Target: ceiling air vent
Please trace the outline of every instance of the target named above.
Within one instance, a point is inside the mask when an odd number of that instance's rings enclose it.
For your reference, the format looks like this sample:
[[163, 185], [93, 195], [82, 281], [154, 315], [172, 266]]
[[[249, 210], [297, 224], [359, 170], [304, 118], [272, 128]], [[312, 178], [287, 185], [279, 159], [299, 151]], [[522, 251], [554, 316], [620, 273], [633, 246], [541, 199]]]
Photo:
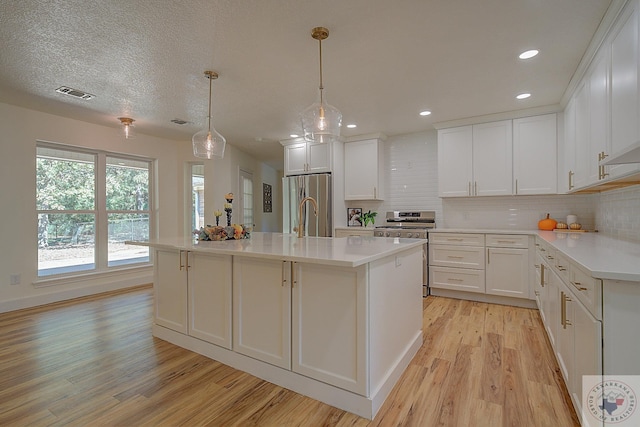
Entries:
[[58, 88], [57, 87], [56, 92], [68, 95], [77, 98], [85, 100], [89, 100], [95, 97], [96, 96], [79, 90], [64, 86], [62, 86]]
[[172, 123], [180, 125], [184, 125], [189, 123], [188, 121], [181, 119], [176, 118], [171, 120]]

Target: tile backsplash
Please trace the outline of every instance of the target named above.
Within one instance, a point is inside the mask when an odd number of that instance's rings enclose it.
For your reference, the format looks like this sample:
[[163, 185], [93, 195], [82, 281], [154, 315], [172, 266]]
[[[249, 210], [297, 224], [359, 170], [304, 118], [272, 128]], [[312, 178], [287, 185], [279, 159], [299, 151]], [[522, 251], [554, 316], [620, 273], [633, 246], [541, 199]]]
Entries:
[[636, 186], [600, 193], [596, 196], [597, 200], [595, 212], [596, 224], [600, 232], [621, 239], [640, 242], [640, 184]]
[[512, 196], [490, 197], [460, 198], [451, 198], [443, 199], [443, 227], [450, 228], [467, 228], [512, 229], [516, 230], [529, 229], [537, 229], [538, 220], [545, 218], [547, 213], [558, 221], [566, 221], [567, 215], [572, 214], [578, 216], [578, 222], [586, 229], [593, 230], [596, 226], [594, 199], [594, 195], [550, 195], [546, 196]]

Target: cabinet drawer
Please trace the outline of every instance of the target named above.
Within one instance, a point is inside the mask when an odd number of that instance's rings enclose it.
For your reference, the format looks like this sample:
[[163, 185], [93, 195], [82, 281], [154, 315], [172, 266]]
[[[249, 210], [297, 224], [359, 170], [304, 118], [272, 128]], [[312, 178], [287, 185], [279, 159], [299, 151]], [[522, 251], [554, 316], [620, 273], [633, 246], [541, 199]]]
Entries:
[[485, 293], [485, 278], [483, 270], [463, 269], [435, 266], [430, 266], [430, 287], [470, 292]]
[[558, 274], [562, 280], [567, 284], [570, 280], [569, 270], [570, 268], [570, 262], [566, 256], [559, 252], [556, 252], [555, 257], [554, 263], [550, 263], [552, 267]]
[[517, 235], [495, 234], [487, 234], [485, 238], [486, 242], [486, 246], [491, 247], [523, 248], [528, 248], [528, 235]]
[[429, 233], [429, 242], [435, 244], [459, 245], [462, 246], [484, 246], [484, 234], [449, 233]]
[[437, 245], [429, 244], [429, 264], [433, 265], [464, 268], [484, 269], [485, 263], [485, 256], [484, 247], [463, 246]]
[[335, 228], [335, 237], [338, 238], [354, 236], [358, 236], [373, 237], [374, 235], [374, 230], [372, 229], [353, 227], [355, 228], [349, 229], [341, 229]]
[[572, 263], [569, 269], [569, 283], [576, 296], [596, 319], [602, 320], [602, 282], [600, 279], [596, 279], [576, 265]]

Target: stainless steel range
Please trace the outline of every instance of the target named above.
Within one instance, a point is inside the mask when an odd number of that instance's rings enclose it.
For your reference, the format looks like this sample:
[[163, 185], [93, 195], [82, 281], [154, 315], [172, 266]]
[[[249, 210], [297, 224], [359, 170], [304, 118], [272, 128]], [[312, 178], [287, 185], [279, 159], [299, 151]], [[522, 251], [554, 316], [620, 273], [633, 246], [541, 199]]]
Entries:
[[429, 291], [428, 280], [429, 275], [428, 264], [428, 230], [435, 229], [436, 225], [435, 220], [435, 211], [391, 211], [386, 213], [386, 225], [378, 226], [374, 231], [374, 236], [379, 237], [390, 237], [411, 238], [426, 239], [423, 254], [424, 259], [423, 280], [423, 297], [427, 296]]
[[374, 232], [374, 236], [379, 237], [394, 237], [427, 239], [427, 231], [436, 227], [435, 218], [435, 211], [391, 211], [386, 213], [386, 225], [377, 226]]

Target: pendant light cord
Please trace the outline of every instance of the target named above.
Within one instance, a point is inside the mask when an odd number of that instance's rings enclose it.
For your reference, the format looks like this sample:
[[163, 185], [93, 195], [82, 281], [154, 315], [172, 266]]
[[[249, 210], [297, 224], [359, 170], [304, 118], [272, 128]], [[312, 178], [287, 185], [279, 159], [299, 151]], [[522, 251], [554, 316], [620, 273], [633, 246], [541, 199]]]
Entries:
[[320, 92], [320, 103], [322, 106], [323, 100], [323, 88], [322, 61], [322, 40], [320, 39], [318, 40], [319, 44], [319, 58], [320, 74], [319, 72], [320, 80], [320, 84], [319, 88]]
[[209, 94], [208, 113], [208, 131], [211, 132], [211, 112], [212, 84], [212, 76], [208, 74], [209, 84]]

